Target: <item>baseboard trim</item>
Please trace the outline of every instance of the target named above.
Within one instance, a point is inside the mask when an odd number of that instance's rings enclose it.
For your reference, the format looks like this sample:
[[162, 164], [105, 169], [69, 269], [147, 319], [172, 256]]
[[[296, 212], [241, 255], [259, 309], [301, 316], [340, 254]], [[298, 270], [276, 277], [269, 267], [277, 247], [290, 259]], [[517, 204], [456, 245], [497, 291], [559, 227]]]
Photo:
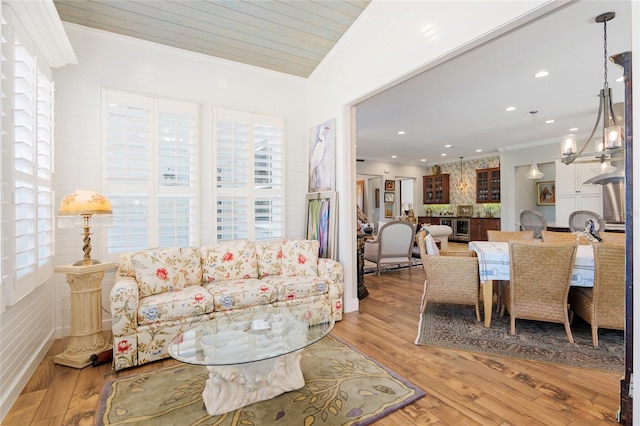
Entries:
[[11, 408], [22, 392], [27, 383], [43, 360], [54, 342], [54, 331], [52, 330], [47, 339], [43, 341], [37, 351], [34, 351], [32, 357], [24, 365], [21, 374], [16, 375], [17, 379], [13, 382], [9, 384], [3, 384], [2, 397], [2, 402], [0, 405], [0, 423], [4, 421]]

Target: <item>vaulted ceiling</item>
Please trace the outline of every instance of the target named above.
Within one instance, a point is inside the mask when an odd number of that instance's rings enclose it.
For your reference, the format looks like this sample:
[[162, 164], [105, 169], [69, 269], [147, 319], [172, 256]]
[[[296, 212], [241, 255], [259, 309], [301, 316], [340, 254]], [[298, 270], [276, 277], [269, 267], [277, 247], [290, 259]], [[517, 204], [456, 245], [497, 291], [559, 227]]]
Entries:
[[78, 0], [53, 0], [62, 20], [86, 26], [260, 67], [307, 78], [365, 8], [370, 0], [296, 1], [188, 0], [162, 0], [144, 1], [102, 0], [98, 1]]
[[[501, 36], [422, 73], [358, 104], [356, 110], [357, 136], [357, 158], [373, 161], [421, 165], [455, 161], [460, 157], [498, 155], [499, 149], [556, 142], [572, 128], [585, 141], [596, 120], [598, 109], [598, 93], [603, 85], [603, 27], [594, 21], [597, 15], [613, 10], [617, 17], [608, 23], [608, 55], [631, 50], [630, 0], [612, 1], [569, 1], [555, 10]], [[307, 78], [369, 4], [370, 0], [279, 0], [152, 0], [54, 0], [61, 20]], [[610, 63], [608, 67], [609, 84], [613, 90], [615, 102], [623, 102], [624, 85], [615, 81], [622, 73], [620, 68]], [[532, 75], [541, 70], [549, 71], [549, 77], [537, 79]], [[505, 112], [506, 106], [516, 106], [515, 112]], [[537, 110], [534, 127], [531, 110]]]

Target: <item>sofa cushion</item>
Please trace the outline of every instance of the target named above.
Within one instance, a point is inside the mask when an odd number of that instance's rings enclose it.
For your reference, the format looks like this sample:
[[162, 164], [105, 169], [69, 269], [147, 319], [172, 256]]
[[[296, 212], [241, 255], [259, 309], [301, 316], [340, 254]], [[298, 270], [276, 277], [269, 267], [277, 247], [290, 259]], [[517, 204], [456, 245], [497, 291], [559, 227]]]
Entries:
[[276, 301], [277, 297], [277, 291], [275, 286], [258, 279], [238, 279], [234, 280], [228, 280], [221, 282], [214, 282], [205, 284], [205, 289], [214, 297], [214, 307], [215, 311], [221, 311], [251, 307], [259, 305], [265, 305]]
[[296, 277], [271, 276], [261, 279], [264, 282], [276, 288], [278, 301], [284, 301], [316, 295], [324, 294], [328, 292], [328, 285], [325, 279], [318, 277]]
[[153, 249], [140, 251], [131, 255], [131, 265], [134, 271], [139, 287], [140, 296], [144, 297], [183, 288], [187, 285], [193, 285], [200, 284], [202, 275], [200, 263], [199, 249], [191, 247], [171, 247], [173, 248]]
[[239, 279], [258, 278], [257, 261], [255, 246], [252, 241], [242, 240], [235, 240], [200, 248], [202, 261], [203, 279], [206, 282], [235, 279]]
[[213, 297], [206, 289], [200, 286], [190, 286], [185, 288], [141, 298], [138, 307], [137, 313], [139, 325], [144, 325], [193, 317], [212, 312], [214, 304]]
[[294, 239], [292, 240], [287, 240], [283, 243], [282, 252], [282, 267], [281, 275], [286, 276], [318, 276], [317, 266], [319, 246], [318, 240], [306, 240]]
[[255, 243], [258, 266], [258, 270], [259, 278], [275, 275], [279, 275], [281, 272], [282, 258], [282, 240], [274, 240], [272, 241], [256, 241]]

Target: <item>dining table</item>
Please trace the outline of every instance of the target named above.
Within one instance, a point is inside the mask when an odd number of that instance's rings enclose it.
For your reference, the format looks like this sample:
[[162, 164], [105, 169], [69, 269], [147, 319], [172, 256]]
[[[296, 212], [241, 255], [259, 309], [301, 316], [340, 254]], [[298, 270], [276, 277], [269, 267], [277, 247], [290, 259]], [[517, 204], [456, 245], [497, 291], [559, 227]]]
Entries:
[[[484, 327], [490, 327], [492, 310], [493, 294], [493, 281], [509, 281], [510, 275], [509, 242], [470, 241], [468, 249], [477, 253], [480, 279], [482, 285], [484, 309]], [[571, 286], [578, 287], [593, 287], [594, 275], [594, 253], [591, 245], [578, 245], [573, 269], [571, 279]], [[541, 265], [542, 270], [545, 265]], [[545, 244], [541, 242], [538, 244]]]

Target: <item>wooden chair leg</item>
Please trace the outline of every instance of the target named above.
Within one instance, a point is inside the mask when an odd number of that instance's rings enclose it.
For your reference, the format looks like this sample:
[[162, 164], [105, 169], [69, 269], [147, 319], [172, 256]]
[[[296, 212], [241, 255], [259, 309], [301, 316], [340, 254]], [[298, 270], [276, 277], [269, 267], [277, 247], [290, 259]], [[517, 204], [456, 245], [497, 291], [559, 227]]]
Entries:
[[565, 329], [568, 339], [569, 343], [574, 343], [574, 341], [572, 335], [572, 334], [568, 320], [568, 317], [567, 319], [564, 323]]
[[481, 321], [480, 312], [479, 302], [476, 302], [475, 307], [476, 311], [476, 315], [477, 321]]
[[515, 329], [515, 317], [512, 312], [511, 314], [510, 312], [510, 333], [511, 335], [515, 335], [516, 334]]
[[593, 345], [594, 347], [598, 347], [599, 344], [598, 339], [598, 326], [594, 325], [591, 326], [592, 330], [592, 339]]

